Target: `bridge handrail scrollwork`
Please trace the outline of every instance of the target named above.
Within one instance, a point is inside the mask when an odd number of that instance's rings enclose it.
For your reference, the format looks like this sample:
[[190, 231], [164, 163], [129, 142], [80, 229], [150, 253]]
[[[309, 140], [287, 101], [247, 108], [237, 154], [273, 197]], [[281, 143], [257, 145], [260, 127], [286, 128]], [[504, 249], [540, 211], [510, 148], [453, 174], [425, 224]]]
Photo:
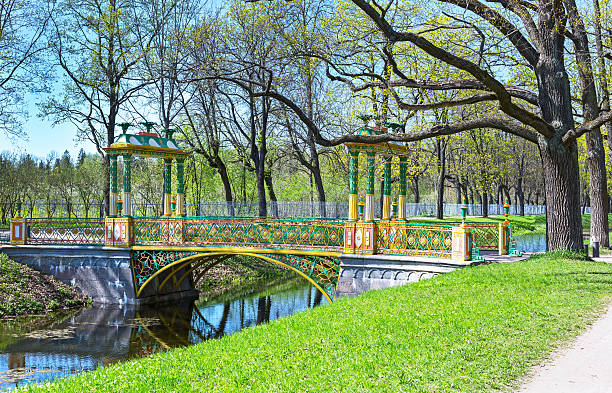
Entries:
[[482, 250], [498, 250], [499, 244], [499, 223], [493, 222], [469, 222], [468, 225], [474, 229], [473, 236], [473, 241], [475, 246]]
[[139, 218], [134, 220], [135, 245], [164, 245], [173, 244], [205, 246], [248, 247], [258, 247], [292, 249], [303, 249], [325, 251], [337, 251], [343, 248], [344, 220], [333, 220], [297, 218], [239, 218], [215, 217], [197, 218], [179, 219]]
[[[473, 233], [473, 245], [481, 250], [498, 250], [499, 246], [499, 226], [501, 222], [489, 221], [474, 221], [470, 220], [465, 223], [470, 227], [474, 229]], [[427, 221], [423, 220], [410, 220], [410, 223], [421, 225], [427, 225]], [[457, 225], [461, 224], [461, 221], [444, 221], [451, 225]], [[512, 241], [511, 236], [511, 232], [509, 232], [510, 241]]]
[[27, 244], [64, 244], [97, 245], [104, 244], [105, 240], [104, 233], [104, 218], [25, 218], [26, 236], [26, 240]]
[[433, 224], [429, 225], [391, 222], [379, 222], [377, 225], [377, 254], [402, 255], [409, 255], [433, 257], [447, 258], [451, 258], [452, 252], [452, 225], [437, 225]]

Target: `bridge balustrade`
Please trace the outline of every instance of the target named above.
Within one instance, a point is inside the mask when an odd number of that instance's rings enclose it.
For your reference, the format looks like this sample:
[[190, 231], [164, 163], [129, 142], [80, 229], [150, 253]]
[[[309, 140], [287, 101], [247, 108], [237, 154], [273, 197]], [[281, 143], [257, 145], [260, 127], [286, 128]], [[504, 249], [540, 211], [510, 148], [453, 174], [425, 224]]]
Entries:
[[272, 219], [248, 218], [209, 217], [203, 218], [168, 219], [148, 218], [134, 220], [134, 245], [168, 245], [243, 247], [257, 247], [291, 249], [308, 249], [322, 251], [340, 251], [343, 246], [344, 221], [301, 218], [276, 218]]
[[377, 242], [376, 254], [403, 255], [412, 255], [445, 258], [451, 258], [452, 254], [452, 231], [453, 227], [449, 225], [425, 225], [404, 223], [382, 222], [377, 224]]
[[205, 217], [136, 218], [118, 217], [103, 219], [68, 218], [13, 218], [11, 228], [12, 244], [65, 244], [126, 246], [137, 245], [150, 246], [155, 245], [242, 248], [246, 247], [293, 250], [308, 250], [368, 254], [407, 255], [452, 258], [453, 247], [458, 248], [458, 244], [453, 244], [453, 237], [467, 236], [465, 243], [469, 245], [466, 253], [470, 255], [472, 247], [482, 250], [498, 250], [503, 254], [508, 253], [511, 242], [509, 225], [505, 223], [485, 222], [470, 222], [461, 235], [452, 233], [462, 227], [457, 222], [449, 225], [410, 221], [377, 221], [369, 223], [313, 218]]
[[104, 230], [104, 219], [68, 218], [28, 218], [19, 220], [21, 225], [21, 235], [25, 244], [63, 244], [86, 245], [102, 245], [105, 243]]

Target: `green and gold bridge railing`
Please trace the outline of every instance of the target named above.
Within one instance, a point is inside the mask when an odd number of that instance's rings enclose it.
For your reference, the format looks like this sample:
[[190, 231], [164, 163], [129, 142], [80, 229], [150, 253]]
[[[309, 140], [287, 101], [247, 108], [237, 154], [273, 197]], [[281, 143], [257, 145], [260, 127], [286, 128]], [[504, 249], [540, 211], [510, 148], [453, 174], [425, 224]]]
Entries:
[[82, 245], [104, 245], [105, 241], [104, 230], [105, 220], [101, 218], [15, 218], [11, 220], [11, 244], [59, 244]]

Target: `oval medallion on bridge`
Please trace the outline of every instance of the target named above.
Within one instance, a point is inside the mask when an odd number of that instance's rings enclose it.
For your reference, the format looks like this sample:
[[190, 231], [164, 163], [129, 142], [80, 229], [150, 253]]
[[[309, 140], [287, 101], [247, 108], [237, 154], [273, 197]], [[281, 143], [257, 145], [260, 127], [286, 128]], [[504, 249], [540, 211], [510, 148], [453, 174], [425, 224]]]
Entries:
[[118, 223], [114, 227], [114, 235], [115, 239], [119, 239], [121, 236], [121, 229]]
[[422, 247], [425, 247], [426, 246], [428, 242], [428, 238], [425, 236], [421, 236], [419, 239], [419, 243], [420, 243]]
[[358, 229], [355, 234], [355, 244], [358, 248], [362, 245], [363, 241], [363, 236], [362, 229]]

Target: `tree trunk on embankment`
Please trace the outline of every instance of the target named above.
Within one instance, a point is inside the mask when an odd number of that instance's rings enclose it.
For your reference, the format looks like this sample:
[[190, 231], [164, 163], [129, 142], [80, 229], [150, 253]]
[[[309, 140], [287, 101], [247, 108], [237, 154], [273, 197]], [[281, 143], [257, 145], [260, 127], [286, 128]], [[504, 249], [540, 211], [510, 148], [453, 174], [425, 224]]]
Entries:
[[546, 140], [540, 138], [540, 151], [543, 167], [546, 174], [545, 188], [547, 211], [547, 237], [549, 250], [562, 249], [581, 251], [583, 247], [582, 234], [582, 225], [580, 211], [580, 197], [578, 157], [577, 145], [575, 140], [564, 144], [557, 139]]

